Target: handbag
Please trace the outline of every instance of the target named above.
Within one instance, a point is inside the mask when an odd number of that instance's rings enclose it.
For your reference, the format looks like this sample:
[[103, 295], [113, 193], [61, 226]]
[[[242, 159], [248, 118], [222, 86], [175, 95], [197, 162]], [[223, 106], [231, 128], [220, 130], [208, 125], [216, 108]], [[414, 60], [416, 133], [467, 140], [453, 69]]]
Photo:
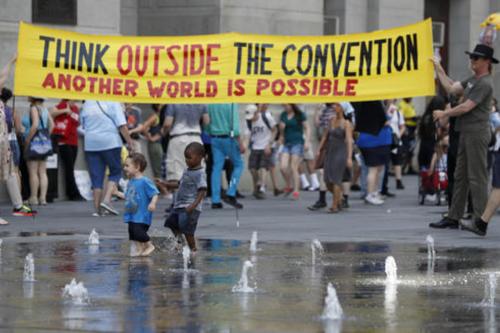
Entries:
[[326, 149], [324, 148], [320, 150], [316, 159], [315, 158], [315, 163], [314, 167], [316, 170], [325, 168], [324, 167], [324, 163], [326, 155]]
[[36, 133], [32, 138], [29, 144], [28, 151], [28, 157], [32, 159], [42, 159], [47, 157], [53, 154], [53, 147], [48, 128], [46, 128], [41, 115], [40, 109], [37, 107], [38, 112], [41, 126], [41, 128], [37, 129]]

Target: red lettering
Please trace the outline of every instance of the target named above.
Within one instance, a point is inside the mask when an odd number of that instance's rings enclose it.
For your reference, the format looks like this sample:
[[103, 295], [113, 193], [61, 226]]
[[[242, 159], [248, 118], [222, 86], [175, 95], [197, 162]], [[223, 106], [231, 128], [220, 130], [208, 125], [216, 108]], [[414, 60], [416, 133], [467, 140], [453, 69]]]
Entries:
[[122, 85], [123, 81], [124, 80], [116, 78], [114, 79], [113, 80], [113, 95], [122, 95], [123, 93], [121, 89], [122, 89]]
[[173, 53], [175, 49], [176, 50], [180, 50], [182, 48], [178, 45], [174, 45], [169, 47], [166, 49], [167, 56], [170, 60], [172, 62], [173, 68], [174, 69], [168, 70], [170, 69], [165, 69], [164, 72], [166, 75], [172, 75], [176, 74], [179, 70], [179, 65]]
[[321, 79], [320, 82], [319, 90], [319, 94], [320, 96], [329, 95], [331, 90], [331, 81], [327, 79]]
[[300, 80], [300, 85], [301, 89], [299, 91], [299, 95], [303, 96], [307, 96], [310, 92], [309, 83], [310, 83], [310, 79], [304, 79]]
[[245, 86], [244, 88], [245, 82], [246, 81], [242, 79], [238, 79], [236, 80], [235, 81], [235, 89], [234, 93], [236, 96], [240, 96], [244, 95], [245, 91]]
[[86, 82], [85, 78], [81, 76], [78, 75], [73, 78], [73, 89], [78, 92], [82, 91], [85, 88]]
[[111, 79], [107, 78], [99, 78], [99, 93], [102, 94], [107, 93], [105, 94], [110, 94], [111, 92]]
[[[147, 46], [144, 47], [144, 53], [141, 57], [141, 48], [140, 46], [136, 46], [135, 61], [135, 70], [139, 77], [145, 76], [144, 75], [147, 69], [149, 52], [149, 47]], [[140, 68], [141, 59], [142, 61], [142, 65]]]
[[[190, 70], [189, 75], [197, 75], [202, 73], [203, 71], [205, 61], [204, 56], [204, 50], [202, 46], [203, 45], [195, 44], [191, 46], [190, 57]], [[199, 63], [197, 68], [195, 67], [196, 65], [196, 59], [199, 58]], [[198, 51], [199, 57], [196, 56], [196, 51]]]
[[217, 82], [213, 80], [208, 80], [207, 82], [207, 86], [206, 97], [214, 97], [217, 95], [218, 89]]
[[158, 76], [159, 58], [159, 54], [160, 50], [164, 49], [166, 47], [162, 46], [151, 46], [152, 49], [154, 53], [153, 54], [153, 74], [155, 77]]
[[167, 86], [167, 90], [166, 90], [169, 97], [174, 98], [176, 98], [179, 92], [179, 86], [177, 82], [173, 81], [170, 81]]
[[161, 97], [163, 91], [164, 91], [166, 83], [165, 82], [161, 82], [161, 84], [158, 88], [158, 86], [153, 86], [153, 84], [151, 80], [148, 80], [147, 83], [149, 94], [150, 96], [154, 98], [158, 98]]
[[343, 96], [344, 94], [344, 92], [343, 91], [339, 91], [338, 89], [338, 85], [339, 81], [336, 79], [335, 78], [333, 85], [333, 95], [336, 96]]
[[358, 82], [358, 80], [356, 79], [348, 79], [346, 82], [346, 90], [345, 95], [348, 96], [356, 96], [356, 86]]
[[280, 96], [284, 93], [285, 87], [285, 83], [283, 80], [279, 79], [278, 80], [274, 80], [272, 84], [271, 90], [274, 96]]
[[270, 84], [268, 80], [264, 79], [261, 79], [257, 80], [257, 87], [256, 92], [257, 96], [260, 96], [263, 90], [265, 90], [269, 88]]
[[189, 61], [188, 57], [189, 59], [188, 45], [184, 45], [183, 52], [183, 72], [182, 72], [184, 76], [186, 76], [188, 75], [187, 70], [187, 65]]
[[56, 88], [54, 77], [53, 73], [49, 73], [45, 78], [42, 84], [42, 87], [45, 88]]
[[[63, 89], [67, 91], [71, 89], [71, 75], [69, 74], [65, 75], [63, 74], [59, 74], [58, 77], [57, 89]], [[63, 86], [64, 84], [64, 88]]]
[[206, 66], [206, 74], [209, 75], [219, 75], [221, 71], [217, 70], [212, 70], [211, 65], [212, 67], [212, 62], [216, 62], [220, 58], [213, 56], [212, 55], [212, 49], [218, 49], [222, 46], [219, 44], [208, 44], [207, 47]]
[[192, 91], [193, 87], [191, 82], [187, 81], [181, 81], [180, 84], [180, 97], [192, 97]]
[[287, 81], [287, 84], [290, 89], [288, 91], [287, 89], [286, 95], [289, 96], [294, 96], [297, 94], [297, 90], [296, 86], [298, 82], [298, 79], [291, 79]]
[[[138, 82], [134, 80], [125, 80], [125, 87], [124, 94], [128, 96], [130, 96], [130, 95], [135, 97], [137, 94], [136, 90], [138, 89]], [[161, 90], [162, 92], [163, 90], [163, 86]], [[149, 80], [148, 83], [150, 82]]]
[[[132, 47], [129, 45], [124, 45], [118, 50], [117, 61], [117, 67], [121, 75], [127, 75], [131, 72], [132, 68]], [[124, 52], [128, 52], [125, 55], [127, 57], [126, 62], [126, 67], [123, 66], [123, 59], [124, 55], [123, 55]]]
[[194, 97], [204, 97], [205, 95], [204, 93], [200, 91], [200, 82], [198, 81], [197, 80], [194, 84]]
[[90, 93], [94, 93], [95, 87], [95, 83], [97, 82], [98, 78], [96, 77], [88, 77], [87, 79], [89, 82], [89, 89]]

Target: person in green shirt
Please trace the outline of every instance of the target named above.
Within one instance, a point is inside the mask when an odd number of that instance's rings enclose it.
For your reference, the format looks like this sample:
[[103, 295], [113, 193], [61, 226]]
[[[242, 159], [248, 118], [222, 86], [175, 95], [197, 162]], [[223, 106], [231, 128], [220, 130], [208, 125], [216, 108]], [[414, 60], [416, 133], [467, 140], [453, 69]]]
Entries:
[[[310, 146], [310, 131], [307, 122], [306, 114], [295, 104], [284, 104], [284, 111], [281, 113], [279, 126], [281, 134], [280, 137], [282, 146], [280, 162], [280, 168], [286, 183], [285, 194], [291, 194], [296, 201], [299, 197], [299, 166], [302, 161], [304, 150], [308, 150]], [[290, 186], [293, 179], [293, 188]]]

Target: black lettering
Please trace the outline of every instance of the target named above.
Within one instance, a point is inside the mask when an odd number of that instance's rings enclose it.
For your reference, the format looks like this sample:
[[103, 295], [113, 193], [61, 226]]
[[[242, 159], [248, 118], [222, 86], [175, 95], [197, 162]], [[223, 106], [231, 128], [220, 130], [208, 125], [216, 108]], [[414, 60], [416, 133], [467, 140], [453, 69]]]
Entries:
[[397, 71], [401, 71], [403, 69], [405, 62], [405, 49], [404, 40], [402, 36], [398, 36], [395, 41], [394, 46], [394, 66]]
[[388, 41], [385, 39], [377, 39], [379, 40], [374, 40], [374, 42], [377, 46], [377, 52], [378, 56], [377, 63], [377, 75], [380, 75], [381, 73], [382, 52], [382, 45]]
[[391, 73], [392, 71], [392, 39], [390, 38], [386, 41], [388, 41], [388, 45], [387, 48], [388, 52], [387, 63], [387, 73]]
[[326, 73], [326, 65], [328, 49], [328, 44], [324, 44], [322, 50], [321, 45], [317, 45], [316, 48], [314, 65], [313, 72], [314, 77], [318, 77], [318, 66], [321, 65], [321, 76], [325, 77]]
[[332, 62], [333, 76], [337, 78], [340, 69], [344, 52], [345, 47], [345, 43], [342, 43], [339, 52], [338, 56], [336, 55], [335, 50], [335, 44], [331, 43], [333, 44], [330, 44], [330, 51]]
[[39, 39], [44, 41], [44, 50], [43, 54], [42, 65], [43, 67], [47, 67], [48, 58], [49, 48], [51, 42], [54, 42], [55, 38], [51, 37], [40, 35]]
[[103, 74], [108, 74], [108, 72], [102, 60], [102, 59], [104, 55], [108, 50], [110, 46], [108, 45], [104, 45], [104, 46], [101, 50], [101, 44], [97, 44], [97, 46], [94, 59], [94, 73], [98, 73], [100, 67]]
[[272, 75], [272, 71], [266, 69], [266, 63], [270, 62], [271, 60], [271, 58], [270, 57], [266, 57], [266, 49], [275, 47], [274, 46], [274, 44], [262, 44], [261, 55], [260, 70], [260, 74], [263, 75]]
[[71, 68], [72, 70], [76, 69], [76, 63], [77, 49], [78, 43], [75, 41], [72, 42], [71, 60]]
[[366, 70], [366, 75], [371, 75], [372, 50], [373, 43], [374, 42], [370, 41], [368, 43], [364, 42], [361, 42], [360, 59], [359, 76], [363, 76], [363, 69], [365, 66]]
[[[306, 75], [310, 72], [312, 65], [312, 59], [313, 55], [312, 54], [312, 48], [308, 43], [300, 48], [298, 52], [297, 65], [297, 69], [300, 75]], [[304, 70], [303, 65], [303, 54], [306, 49], [308, 54], [307, 57], [307, 66]]]
[[248, 75], [252, 74], [252, 65], [253, 67], [253, 74], [259, 74], [258, 73], [259, 56], [260, 50], [260, 46], [257, 42], [253, 48], [251, 43], [248, 44], [247, 53], [247, 75]]
[[349, 71], [349, 65], [352, 60], [355, 60], [355, 57], [351, 55], [351, 48], [353, 48], [359, 46], [360, 43], [358, 42], [349, 42], [347, 46], [345, 67], [344, 70], [344, 76], [347, 77], [351, 77], [356, 76], [356, 72]]
[[413, 69], [418, 70], [418, 49], [417, 36], [415, 32], [414, 34], [406, 36], [406, 41], [407, 63], [407, 70], [411, 70], [412, 68], [411, 62], [412, 64], [413, 62]]
[[70, 41], [68, 40], [65, 41], [65, 47], [63, 52], [62, 47], [62, 40], [57, 38], [56, 43], [55, 66], [57, 68], [61, 67], [60, 66], [60, 62], [61, 58], [64, 58], [64, 68], [67, 69], [69, 68], [70, 45]]
[[293, 44], [288, 44], [284, 49], [282, 53], [282, 57], [281, 66], [284, 73], [284, 74], [289, 76], [294, 74], [296, 70], [292, 69], [290, 71], [287, 67], [286, 63], [287, 55], [289, 50], [295, 51], [296, 50], [296, 46]]
[[236, 42], [235, 41], [234, 46], [237, 47], [237, 59], [236, 74], [241, 74], [241, 68], [242, 48], [247, 46], [247, 44], [246, 43]]
[[87, 72], [91, 72], [92, 70], [92, 57], [94, 48], [94, 44], [90, 42], [88, 50], [86, 44], [82, 42], [80, 42], [79, 48], [78, 67], [78, 71], [82, 71], [83, 61], [85, 61], [87, 68]]

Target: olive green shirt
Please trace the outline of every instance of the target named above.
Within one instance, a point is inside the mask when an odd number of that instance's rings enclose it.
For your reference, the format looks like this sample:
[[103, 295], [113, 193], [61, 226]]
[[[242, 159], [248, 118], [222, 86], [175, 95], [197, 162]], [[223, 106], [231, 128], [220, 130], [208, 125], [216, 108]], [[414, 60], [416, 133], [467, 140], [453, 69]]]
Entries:
[[476, 106], [468, 112], [462, 115], [457, 117], [455, 130], [464, 132], [479, 131], [490, 131], [489, 118], [493, 94], [493, 80], [491, 75], [486, 75], [479, 78], [473, 76], [461, 82], [461, 84], [464, 89], [464, 102], [468, 99], [476, 103]]

